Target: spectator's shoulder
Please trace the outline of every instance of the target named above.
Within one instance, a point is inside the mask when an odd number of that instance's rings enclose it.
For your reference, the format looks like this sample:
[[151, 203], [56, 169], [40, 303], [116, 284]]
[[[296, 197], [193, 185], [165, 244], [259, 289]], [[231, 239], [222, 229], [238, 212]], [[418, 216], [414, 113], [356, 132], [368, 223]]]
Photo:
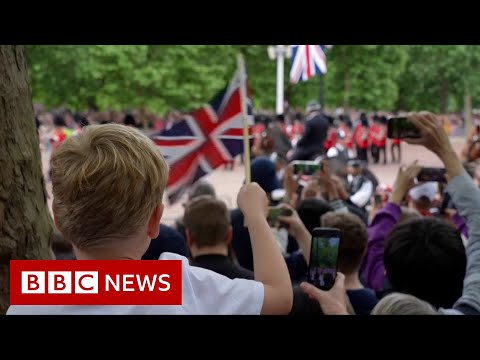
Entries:
[[163, 253], [162, 253], [159, 259], [160, 260], [180, 260], [182, 261], [182, 265], [186, 265], [189, 266], [189, 261], [186, 257], [175, 253], [169, 252], [165, 252]]
[[299, 286], [293, 286], [293, 301], [292, 308], [289, 315], [323, 315], [323, 312], [317, 300], [312, 299], [301, 290]]
[[188, 253], [188, 251], [185, 239], [177, 230], [164, 224], [160, 224], [160, 232], [158, 237], [152, 240], [146, 252], [141, 259], [146, 260], [154, 260], [159, 259], [162, 253], [168, 253], [166, 252], [181, 254], [179, 255], [186, 256]]
[[442, 308], [438, 310], [438, 313], [441, 315], [464, 315], [463, 313], [458, 310], [454, 309], [444, 309]]
[[233, 226], [233, 222], [243, 221], [243, 214], [240, 209], [237, 208], [235, 209], [230, 210], [230, 216]]
[[207, 314], [228, 314], [233, 315], [238, 314], [255, 315], [260, 314], [263, 305], [264, 297], [264, 285], [260, 282], [252, 280], [239, 278], [231, 279], [225, 276], [210, 270], [201, 267], [191, 266], [186, 258], [173, 253], [163, 253], [160, 260], [182, 260], [182, 287], [184, 304], [187, 308], [191, 309], [190, 313]]

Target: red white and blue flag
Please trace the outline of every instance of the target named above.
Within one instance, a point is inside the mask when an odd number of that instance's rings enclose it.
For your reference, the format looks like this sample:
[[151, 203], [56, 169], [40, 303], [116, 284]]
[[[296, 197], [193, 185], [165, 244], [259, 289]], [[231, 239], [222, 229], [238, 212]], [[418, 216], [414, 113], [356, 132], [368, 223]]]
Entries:
[[[243, 117], [241, 95], [241, 83], [238, 71], [228, 86], [218, 93], [216, 97], [209, 103], [185, 116], [184, 120], [175, 124], [170, 128], [152, 136], [152, 140], [158, 145], [170, 168], [170, 172], [166, 192], [170, 203], [177, 202], [194, 182], [214, 169], [230, 162], [238, 155], [244, 153], [243, 134]], [[250, 142], [253, 140], [251, 129], [253, 123], [252, 106], [247, 88], [247, 119], [249, 123]]]
[[326, 53], [326, 45], [292, 45], [292, 54], [290, 74], [290, 82], [294, 84], [298, 83], [300, 81], [305, 81], [319, 74], [324, 74], [327, 72]]

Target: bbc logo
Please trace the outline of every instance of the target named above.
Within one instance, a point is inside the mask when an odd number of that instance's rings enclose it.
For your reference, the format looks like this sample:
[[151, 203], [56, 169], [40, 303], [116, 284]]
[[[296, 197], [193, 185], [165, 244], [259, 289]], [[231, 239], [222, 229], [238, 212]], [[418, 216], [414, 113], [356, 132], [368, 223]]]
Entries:
[[28, 294], [98, 294], [98, 272], [94, 271], [74, 271], [72, 276], [72, 271], [21, 271], [21, 294]]

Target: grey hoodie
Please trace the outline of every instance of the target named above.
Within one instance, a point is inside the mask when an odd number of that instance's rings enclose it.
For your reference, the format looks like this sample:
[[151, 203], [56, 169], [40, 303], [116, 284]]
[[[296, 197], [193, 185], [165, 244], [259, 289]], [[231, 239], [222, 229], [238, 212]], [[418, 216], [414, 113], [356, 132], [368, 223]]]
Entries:
[[467, 314], [480, 314], [480, 191], [476, 186], [466, 171], [451, 180], [447, 188], [447, 192], [451, 195], [453, 202], [456, 206], [460, 215], [465, 219], [469, 232], [469, 237], [466, 249], [467, 261], [467, 267], [464, 282], [463, 293], [459, 300], [454, 304], [453, 309], [439, 309], [440, 314], [458, 315]]

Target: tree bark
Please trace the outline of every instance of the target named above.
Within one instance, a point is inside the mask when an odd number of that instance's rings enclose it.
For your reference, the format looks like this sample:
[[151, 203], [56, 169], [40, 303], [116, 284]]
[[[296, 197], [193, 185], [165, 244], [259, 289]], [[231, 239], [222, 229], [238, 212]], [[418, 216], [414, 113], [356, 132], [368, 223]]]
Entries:
[[51, 259], [50, 244], [52, 229], [51, 217], [47, 206], [46, 193], [43, 181], [38, 137], [35, 125], [30, 87], [27, 78], [27, 72], [23, 46], [0, 45], [0, 314], [4, 314], [9, 306], [9, 260], [36, 259]]
[[350, 71], [348, 64], [348, 57], [345, 46], [344, 48], [343, 46], [342, 58], [347, 67], [344, 74], [344, 95], [343, 104], [344, 112], [347, 114], [350, 108], [350, 97], [351, 87], [349, 69]]
[[350, 97], [351, 87], [349, 73], [347, 70], [344, 75], [344, 96], [343, 107], [345, 112], [348, 112], [350, 107]]

